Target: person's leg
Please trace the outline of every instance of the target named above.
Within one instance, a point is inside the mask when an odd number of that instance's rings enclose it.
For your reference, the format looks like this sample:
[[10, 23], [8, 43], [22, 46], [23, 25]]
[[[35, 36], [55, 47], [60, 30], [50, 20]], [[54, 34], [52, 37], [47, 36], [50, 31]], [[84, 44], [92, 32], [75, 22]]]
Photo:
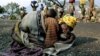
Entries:
[[74, 9], [75, 11], [74, 4], [72, 3], [70, 3], [69, 6], [70, 15], [73, 16], [74, 16]]
[[84, 4], [80, 4], [79, 7], [81, 10], [82, 18], [81, 19], [83, 20], [85, 16], [85, 9]]
[[90, 19], [88, 20], [91, 20], [91, 18], [93, 15], [92, 10], [93, 12], [94, 4], [94, 0], [89, 0], [89, 17]]

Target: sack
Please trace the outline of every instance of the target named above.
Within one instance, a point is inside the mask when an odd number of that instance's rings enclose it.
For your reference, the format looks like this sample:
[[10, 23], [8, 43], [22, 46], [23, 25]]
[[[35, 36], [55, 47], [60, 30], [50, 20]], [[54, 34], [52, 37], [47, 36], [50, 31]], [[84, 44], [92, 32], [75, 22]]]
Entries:
[[75, 3], [75, 0], [69, 0], [69, 3]]
[[80, 4], [86, 4], [86, 0], [80, 0]]

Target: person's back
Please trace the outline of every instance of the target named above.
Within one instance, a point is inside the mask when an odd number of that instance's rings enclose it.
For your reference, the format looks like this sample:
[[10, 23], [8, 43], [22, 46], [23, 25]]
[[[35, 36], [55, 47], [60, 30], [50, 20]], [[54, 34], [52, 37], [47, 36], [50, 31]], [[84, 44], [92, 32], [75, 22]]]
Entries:
[[[37, 38], [34, 37], [38, 36], [38, 25], [36, 24], [38, 24], [37, 20], [37, 16], [35, 15], [37, 15], [37, 11], [34, 11], [30, 13], [25, 16], [22, 20], [23, 21], [18, 21], [14, 26], [12, 30], [12, 36], [10, 36], [14, 39], [13, 40], [10, 46], [11, 46], [10, 50], [6, 50], [8, 51], [7, 54], [6, 52], [7, 56], [16, 56], [17, 55], [18, 56], [22, 55], [20, 56], [42, 56], [43, 52], [42, 46], [41, 44], [40, 46], [41, 42], [39, 42]], [[35, 35], [31, 37], [30, 38], [30, 34]], [[32, 53], [33, 54], [28, 54], [28, 53]], [[19, 53], [20, 51], [20, 55]], [[6, 56], [5, 54], [4, 55], [5, 56]]]
[[[31, 33], [34, 32], [33, 34], [38, 34], [37, 30], [38, 30], [37, 22], [36, 15], [36, 13], [38, 12], [34, 11], [28, 14], [22, 19], [21, 23], [21, 27], [25, 28], [28, 27], [30, 27], [28, 28], [32, 30], [31, 32]], [[31, 29], [35, 29], [33, 30]]]
[[41, 24], [40, 19], [41, 21], [40, 15], [39, 17], [38, 11], [34, 11], [28, 14], [22, 19], [21, 24], [21, 30], [30, 34], [34, 36], [34, 38], [35, 38], [41, 42], [42, 41], [43, 43], [44, 38], [44, 34]]
[[56, 15], [56, 11], [53, 9], [48, 10], [48, 11], [47, 15], [48, 13], [48, 18], [45, 19], [45, 28], [46, 26], [45, 30], [46, 28], [45, 32], [46, 31], [45, 44], [46, 47], [50, 47], [54, 45], [53, 44], [57, 41], [57, 37], [58, 35], [57, 34], [59, 29], [57, 21], [57, 19], [55, 19]]

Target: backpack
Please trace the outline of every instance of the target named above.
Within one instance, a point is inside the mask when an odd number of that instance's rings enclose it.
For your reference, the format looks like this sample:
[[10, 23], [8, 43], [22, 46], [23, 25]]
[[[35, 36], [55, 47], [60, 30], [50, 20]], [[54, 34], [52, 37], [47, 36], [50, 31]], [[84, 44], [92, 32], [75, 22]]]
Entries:
[[69, 0], [69, 3], [75, 3], [75, 0]]

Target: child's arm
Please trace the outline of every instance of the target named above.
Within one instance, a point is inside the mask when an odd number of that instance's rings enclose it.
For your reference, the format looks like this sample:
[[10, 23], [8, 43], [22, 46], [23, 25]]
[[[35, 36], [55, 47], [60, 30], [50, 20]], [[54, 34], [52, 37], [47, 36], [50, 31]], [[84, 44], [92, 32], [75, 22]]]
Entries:
[[65, 41], [64, 42], [64, 43], [68, 43], [69, 44], [73, 42], [75, 40], [76, 36], [72, 33], [71, 32], [71, 36], [69, 37], [70, 38]]
[[65, 44], [69, 44], [73, 42], [75, 39], [76, 38], [74, 34], [72, 33], [71, 32], [71, 36], [69, 37], [70, 38], [64, 41], [58, 41]]

